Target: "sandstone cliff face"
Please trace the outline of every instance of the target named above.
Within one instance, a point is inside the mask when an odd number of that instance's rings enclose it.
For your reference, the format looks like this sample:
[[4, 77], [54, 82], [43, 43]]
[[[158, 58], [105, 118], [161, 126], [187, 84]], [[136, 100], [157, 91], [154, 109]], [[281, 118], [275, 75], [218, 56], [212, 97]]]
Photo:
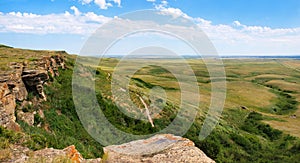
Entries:
[[20, 130], [20, 126], [14, 121], [16, 121], [15, 112], [16, 102], [16, 98], [10, 90], [9, 91], [8, 84], [6, 83], [0, 83], [0, 121], [0, 125], [13, 130], [18, 131]]
[[[49, 76], [54, 77], [59, 75], [58, 70], [60, 68], [65, 69], [65, 64], [62, 55], [54, 55], [50, 56], [46, 56], [33, 61], [17, 62], [12, 62], [8, 65], [11, 70], [0, 72], [0, 125], [12, 130], [18, 131], [20, 128], [16, 121], [15, 114], [20, 119], [24, 121], [30, 125], [33, 125], [34, 121], [34, 115], [37, 112], [28, 112], [24, 113], [21, 109], [27, 105], [32, 105], [32, 103], [28, 102], [28, 98], [29, 94], [33, 95], [37, 95], [39, 98], [36, 100], [42, 100], [46, 101], [47, 99], [43, 89], [44, 87], [43, 85], [49, 80]], [[17, 103], [21, 104], [18, 109], [16, 109]]]

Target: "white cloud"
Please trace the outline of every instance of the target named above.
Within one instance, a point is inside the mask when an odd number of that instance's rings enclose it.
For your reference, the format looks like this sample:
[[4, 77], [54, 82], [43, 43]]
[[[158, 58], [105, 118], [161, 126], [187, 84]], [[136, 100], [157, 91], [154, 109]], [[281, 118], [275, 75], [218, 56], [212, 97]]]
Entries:
[[211, 25], [212, 22], [201, 18], [195, 18], [193, 19], [195, 23], [203, 26], [207, 26]]
[[221, 25], [223, 24], [216, 25], [212, 25], [211, 22], [202, 21], [201, 23], [198, 23], [198, 25], [208, 36], [214, 44], [220, 53], [227, 54], [295, 54], [299, 54], [300, 50], [297, 45], [300, 41], [300, 28], [275, 28], [259, 26], [248, 26], [243, 24], [238, 21], [234, 21], [231, 25]]
[[[165, 6], [161, 4], [156, 6], [156, 8], [161, 14], [170, 15], [175, 18], [181, 16], [193, 21], [202, 29], [213, 43], [219, 52], [223, 54], [225, 53], [230, 54], [235, 53], [239, 54], [244, 53], [250, 54], [257, 53], [288, 54], [296, 53], [300, 54], [299, 44], [300, 40], [300, 28], [275, 28], [260, 26], [256, 26], [246, 25], [239, 21], [235, 21], [230, 24], [214, 24], [210, 21], [202, 18], [192, 18], [179, 9]], [[0, 33], [19, 33], [42, 34], [56, 33], [57, 34], [70, 34], [89, 35], [106, 22], [112, 19], [112, 18], [101, 15], [91, 12], [84, 13], [74, 6], [71, 7], [72, 12], [66, 11], [60, 14], [53, 14], [41, 15], [30, 13], [13, 12], [7, 13], [0, 13]], [[155, 26], [158, 24], [150, 24], [149, 26]], [[189, 30], [181, 30], [185, 32]]]
[[298, 47], [300, 40], [300, 28], [274, 28], [263, 26], [251, 26], [245, 25], [238, 21], [235, 21], [231, 24], [219, 24], [215, 25], [210, 21], [199, 17], [193, 18], [188, 15], [177, 8], [167, 7], [167, 3], [165, 2], [155, 6], [155, 8], [165, 15], [170, 15], [175, 18], [182, 16], [183, 17], [193, 21], [203, 30], [216, 47], [219, 52], [225, 54], [231, 54], [235, 53], [239, 54], [243, 53], [248, 54], [260, 54], [264, 53], [281, 54], [300, 54], [300, 50]]
[[89, 3], [94, 2], [98, 7], [99, 5], [100, 9], [108, 9], [108, 8], [113, 6], [113, 4], [109, 2], [115, 2], [113, 3], [117, 4], [118, 7], [121, 7], [121, 0], [79, 0], [83, 5], [87, 4], [91, 4]]
[[73, 6], [69, 8], [72, 10], [73, 10], [75, 15], [77, 16], [81, 15], [81, 13], [77, 7]]
[[167, 8], [168, 4], [169, 3], [165, 0], [163, 0], [158, 4], [155, 3], [155, 9], [159, 10]]
[[121, 0], [114, 0], [112, 1], [118, 5], [118, 7], [121, 7]]
[[160, 14], [166, 15], [170, 15], [174, 18], [177, 18], [181, 16], [184, 18], [189, 19], [191, 19], [191, 17], [190, 17], [186, 14], [183, 12], [178, 8], [167, 7], [168, 3], [167, 1], [161, 1], [161, 3], [157, 5], [155, 5], [155, 9], [160, 11], [162, 13]]
[[5, 33], [11, 32], [20, 33], [43, 34], [55, 33], [62, 34], [77, 34], [84, 35], [89, 34], [95, 31], [102, 24], [112, 19], [113, 18], [102, 16], [104, 15], [98, 15], [92, 12], [85, 13], [81, 13], [76, 7], [72, 6], [70, 9], [74, 11], [74, 15], [67, 11], [65, 13], [59, 14], [37, 15], [38, 14], [16, 12], [4, 13], [0, 14], [0, 32]]
[[167, 6], [168, 4], [169, 3], [165, 0], [162, 0], [161, 3], [163, 6]]
[[155, 2], [157, 0], [145, 0], [148, 2]]
[[244, 26], [238, 21], [234, 21], [233, 24], [234, 25], [238, 27]]
[[89, 4], [94, 0], [81, 0], [82, 4]]
[[108, 7], [112, 7], [112, 4], [111, 3], [107, 3], [106, 0], [94, 0], [94, 3], [100, 7], [102, 9], [107, 9]]

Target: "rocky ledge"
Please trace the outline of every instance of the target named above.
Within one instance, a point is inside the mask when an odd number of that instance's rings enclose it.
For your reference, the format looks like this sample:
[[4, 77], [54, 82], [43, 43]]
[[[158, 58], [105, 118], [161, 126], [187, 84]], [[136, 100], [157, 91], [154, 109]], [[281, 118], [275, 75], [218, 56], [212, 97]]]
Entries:
[[193, 142], [188, 139], [173, 135], [169, 134], [164, 134], [160, 135], [156, 135], [150, 138], [141, 140], [133, 141], [125, 144], [108, 146], [104, 148], [105, 155], [101, 158], [95, 159], [84, 159], [80, 153], [76, 150], [74, 145], [73, 145], [61, 150], [50, 148], [48, 148], [36, 151], [32, 151], [27, 148], [19, 146], [15, 146], [11, 148], [12, 152], [11, 159], [3, 162], [34, 162], [57, 163], [61, 162], [84, 163], [98, 163], [102, 162], [113, 163], [117, 162], [124, 163], [137, 163], [141, 162], [156, 163], [179, 163], [183, 162], [200, 163], [213, 163], [215, 162], [204, 154], [199, 148], [195, 147]]
[[[8, 63], [10, 70], [8, 71], [0, 71], [0, 125], [4, 127], [15, 131], [19, 131], [20, 129], [19, 125], [16, 123], [16, 119], [15, 114], [20, 119], [29, 124], [29, 125], [33, 125], [34, 121], [34, 114], [41, 113], [42, 115], [42, 111], [34, 112], [23, 112], [23, 108], [29, 105], [33, 105], [35, 100], [36, 105], [41, 101], [46, 101], [47, 99], [43, 89], [45, 83], [51, 78], [59, 75], [58, 69], [60, 68], [64, 69], [65, 65], [63, 55], [57, 54], [58, 55], [46, 56], [42, 57], [33, 61], [16, 62], [12, 62]], [[29, 99], [29, 95], [39, 98], [33, 99]], [[18, 102], [20, 104], [19, 108], [16, 108]]]
[[14, 145], [9, 149], [8, 153], [10, 153], [10, 159], [5, 160], [1, 160], [2, 163], [40, 163], [38, 162], [47, 163], [59, 163], [63, 162], [78, 163], [100, 163], [102, 159], [83, 159], [82, 155], [77, 151], [74, 145], [69, 146], [64, 149], [60, 150], [59, 149], [47, 148], [35, 151], [33, 151], [27, 148], [22, 146]]
[[167, 162], [171, 163], [178, 162], [208, 163], [214, 163], [214, 161], [205, 155], [199, 148], [195, 147], [194, 143], [188, 139], [173, 135], [169, 134], [165, 134], [161, 135], [157, 135], [147, 139], [134, 141], [127, 143], [119, 145], [108, 146], [103, 149], [105, 153], [103, 159], [108, 162], [123, 162], [130, 163], [143, 162], [156, 163]]

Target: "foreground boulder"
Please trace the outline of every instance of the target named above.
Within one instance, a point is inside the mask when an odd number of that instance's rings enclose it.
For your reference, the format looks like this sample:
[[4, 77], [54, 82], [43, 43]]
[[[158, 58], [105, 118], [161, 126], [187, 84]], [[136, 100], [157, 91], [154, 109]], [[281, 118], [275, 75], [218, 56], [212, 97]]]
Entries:
[[84, 159], [80, 153], [76, 149], [74, 145], [69, 146], [64, 149], [58, 150], [60, 149], [47, 148], [35, 151], [33, 151], [25, 147], [14, 145], [8, 149], [8, 155], [6, 159], [0, 159], [0, 162], [6, 162], [4, 163], [15, 162], [21, 163], [26, 162], [33, 162], [56, 163], [64, 162], [81, 163], [98, 163], [102, 162], [113, 163], [117, 162], [124, 163], [137, 163], [141, 162], [158, 163], [177, 163], [181, 162], [202, 163], [213, 163], [215, 162], [204, 154], [199, 148], [195, 147], [194, 143], [188, 139], [173, 135], [169, 134], [165, 134], [161, 135], [157, 135], [147, 139], [138, 140], [123, 144], [119, 145], [112, 145], [103, 148], [105, 153], [102, 158], [92, 159]]
[[107, 146], [104, 149], [105, 154], [102, 160], [108, 162], [124, 162], [128, 163], [145, 162], [157, 163], [164, 162], [168, 162], [172, 163], [177, 162], [182, 162], [205, 163], [214, 163], [214, 161], [205, 155], [199, 148], [195, 147], [194, 143], [188, 139], [173, 135], [169, 134], [165, 134], [161, 135], [157, 135], [152, 137], [148, 139], [134, 141], [120, 145]]

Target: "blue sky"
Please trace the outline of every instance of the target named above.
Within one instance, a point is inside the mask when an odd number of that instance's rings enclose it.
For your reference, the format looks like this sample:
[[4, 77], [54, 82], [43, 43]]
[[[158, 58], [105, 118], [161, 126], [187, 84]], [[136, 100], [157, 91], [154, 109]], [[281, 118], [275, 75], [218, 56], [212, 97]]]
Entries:
[[[169, 6], [180, 9], [184, 12], [193, 17], [201, 17], [211, 21], [216, 24], [220, 23], [229, 24], [236, 20], [248, 25], [254, 25], [276, 27], [300, 27], [300, 1], [298, 0], [243, 0], [168, 0]], [[86, 5], [82, 5], [82, 1], [78, 0], [4, 0], [0, 0], [0, 11], [4, 13], [20, 11], [18, 12], [23, 12], [39, 14], [63, 13], [72, 6], [76, 6], [80, 11], [85, 12], [92, 11], [98, 14], [101, 14], [105, 16], [115, 16], [124, 13], [137, 10], [154, 8], [154, 4], [145, 0], [121, 0], [121, 7], [119, 7], [111, 1], [114, 6], [107, 9], [100, 9], [98, 5], [94, 3], [91, 3]], [[157, 1], [154, 3], [158, 4], [161, 1]]]
[[[220, 54], [292, 54], [300, 54], [300, 50], [298, 46], [300, 39], [300, 0], [195, 0], [135, 0], [137, 1], [129, 0], [0, 0], [0, 43], [17, 47], [39, 49], [64, 49], [71, 53], [78, 53], [82, 45], [90, 33], [102, 24], [114, 17], [127, 12], [144, 9], [150, 9], [165, 10], [187, 15], [198, 23], [215, 45]], [[89, 23], [93, 20], [93, 24]]]

